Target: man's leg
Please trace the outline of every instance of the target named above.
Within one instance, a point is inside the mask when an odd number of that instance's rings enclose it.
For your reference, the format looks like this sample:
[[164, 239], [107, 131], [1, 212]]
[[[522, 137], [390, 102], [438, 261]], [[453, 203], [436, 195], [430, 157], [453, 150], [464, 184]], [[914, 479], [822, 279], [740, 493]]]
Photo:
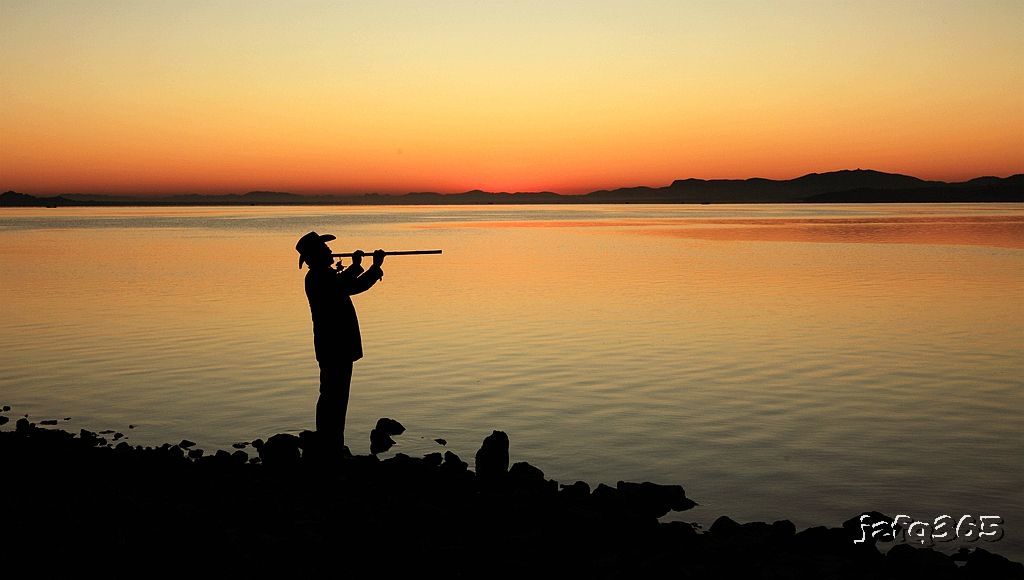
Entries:
[[320, 383], [320, 394], [316, 407], [316, 428], [317, 432], [329, 438], [338, 444], [339, 448], [344, 445], [344, 432], [350, 389], [353, 364], [350, 360], [334, 363], [321, 363]]

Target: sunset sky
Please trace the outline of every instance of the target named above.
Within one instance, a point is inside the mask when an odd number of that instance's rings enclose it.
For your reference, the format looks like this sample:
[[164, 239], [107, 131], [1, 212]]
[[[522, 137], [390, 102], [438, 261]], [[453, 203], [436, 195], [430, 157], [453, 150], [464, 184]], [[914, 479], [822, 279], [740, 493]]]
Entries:
[[861, 167], [945, 180], [1024, 172], [1024, 1], [581, 1], [182, 1], [80, 1], [0, 0], [0, 189], [32, 193], [240, 193], [251, 190], [332, 193], [489, 190], [576, 193], [621, 186], [666, 185], [676, 178], [791, 178], [806, 173]]

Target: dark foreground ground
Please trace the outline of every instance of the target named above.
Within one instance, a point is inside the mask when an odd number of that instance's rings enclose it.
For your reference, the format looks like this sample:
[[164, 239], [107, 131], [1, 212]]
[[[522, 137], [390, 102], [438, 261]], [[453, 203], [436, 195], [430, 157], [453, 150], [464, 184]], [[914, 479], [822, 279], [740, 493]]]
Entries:
[[[695, 506], [680, 487], [624, 482], [592, 489], [583, 482], [559, 485], [525, 462], [508, 467], [508, 438], [499, 431], [486, 438], [471, 467], [451, 452], [415, 458], [399, 454], [388, 460], [328, 452], [311, 433], [275, 436], [231, 453], [204, 454], [186, 442], [154, 448], [133, 446], [83, 430], [79, 434], [39, 427], [22, 418], [13, 430], [0, 431], [0, 470], [2, 482], [0, 569], [48, 577], [98, 571], [108, 578], [224, 574], [231, 576], [282, 574], [293, 577], [316, 573], [333, 577], [582, 578], [1024, 578], [1024, 567], [978, 547], [952, 557], [901, 543], [883, 555], [874, 545], [852, 543], [860, 537], [857, 514], [842, 528], [815, 527], [798, 532], [790, 521], [739, 524], [723, 516], [704, 532], [682, 522], [658, 523], [661, 515]], [[402, 428], [379, 423], [378, 441]]]

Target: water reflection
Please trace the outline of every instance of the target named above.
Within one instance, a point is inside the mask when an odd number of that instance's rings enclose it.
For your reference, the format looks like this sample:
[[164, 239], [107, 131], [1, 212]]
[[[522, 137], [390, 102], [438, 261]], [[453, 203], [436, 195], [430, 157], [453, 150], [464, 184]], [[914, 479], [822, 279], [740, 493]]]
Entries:
[[447, 228], [456, 225], [468, 228], [619, 228], [630, 234], [643, 234], [683, 238], [725, 241], [764, 241], [787, 242], [933, 244], [948, 245], [976, 245], [1009, 248], [1024, 248], [1024, 216], [1001, 215], [993, 216], [870, 217], [721, 219], [686, 217], [668, 219], [539, 220], [521, 221], [479, 221], [440, 225], [430, 224], [416, 226], [425, 229]]

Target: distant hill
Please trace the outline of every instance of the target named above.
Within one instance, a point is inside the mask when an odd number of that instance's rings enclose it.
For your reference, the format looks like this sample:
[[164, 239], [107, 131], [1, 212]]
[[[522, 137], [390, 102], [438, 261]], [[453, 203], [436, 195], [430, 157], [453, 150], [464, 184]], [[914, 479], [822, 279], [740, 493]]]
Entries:
[[890, 190], [866, 188], [856, 188], [813, 195], [802, 201], [809, 203], [915, 203], [926, 202], [939, 203], [962, 202], [1024, 202], [1024, 174], [1018, 174], [1006, 178], [986, 177], [976, 178], [965, 182], [949, 184], [940, 182], [926, 187], [913, 187]]
[[887, 191], [908, 188], [948, 185], [942, 182], [931, 182], [904, 175], [857, 169], [818, 174], [813, 173], [790, 180], [774, 180], [759, 178], [740, 180], [713, 180], [693, 179], [677, 180], [667, 187], [657, 188], [630, 188], [592, 192], [586, 196], [603, 200], [629, 200], [633, 202], [664, 203], [788, 203], [804, 201], [811, 196], [825, 193], [860, 189], [876, 191]]
[[66, 194], [54, 197], [38, 197], [10, 191], [0, 195], [0, 206], [137, 205], [448, 205], [587, 203], [859, 203], [1024, 202], [1024, 173], [1004, 178], [987, 176], [956, 183], [924, 180], [911, 176], [858, 169], [809, 174], [790, 180], [752, 179], [681, 179], [663, 187], [634, 187], [595, 191], [584, 195], [563, 195], [552, 192], [488, 192], [477, 190], [460, 193], [414, 192], [401, 195], [366, 194], [358, 195], [327, 195], [307, 196], [284, 192], [254, 191], [243, 194], [212, 195], [192, 194], [161, 196], [129, 196]]
[[83, 203], [68, 199], [62, 196], [48, 197], [43, 197], [39, 198], [26, 194], [10, 191], [0, 194], [0, 207], [52, 207], [63, 206], [84, 205]]

